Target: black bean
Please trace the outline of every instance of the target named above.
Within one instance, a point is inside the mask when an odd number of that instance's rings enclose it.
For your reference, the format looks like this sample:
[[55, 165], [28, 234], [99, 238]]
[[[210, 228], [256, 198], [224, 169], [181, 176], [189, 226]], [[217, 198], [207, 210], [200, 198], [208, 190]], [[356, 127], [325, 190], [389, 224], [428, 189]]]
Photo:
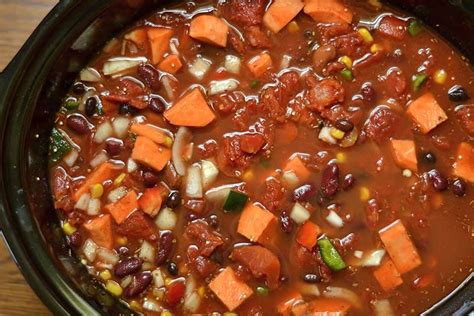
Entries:
[[169, 273], [173, 276], [179, 275], [178, 274], [178, 267], [175, 262], [171, 262], [169, 263], [168, 264], [167, 269]]
[[321, 192], [324, 197], [330, 197], [334, 195], [337, 191], [339, 187], [339, 168], [337, 164], [335, 163], [330, 163], [323, 171], [322, 175], [321, 184]]
[[90, 97], [86, 100], [85, 105], [85, 114], [90, 117], [91, 116], [95, 114], [97, 106], [97, 101], [96, 97]]
[[209, 225], [213, 228], [217, 228], [219, 227], [219, 223], [218, 216], [214, 214], [212, 214], [211, 216], [210, 214], [208, 221]]
[[124, 145], [122, 140], [115, 138], [108, 138], [105, 142], [105, 149], [111, 157], [112, 157], [116, 156], [120, 154], [123, 148], [123, 144]]
[[316, 188], [314, 185], [310, 184], [306, 184], [299, 187], [294, 190], [293, 195], [293, 200], [299, 202], [307, 202], [316, 192]]
[[81, 246], [82, 244], [82, 237], [79, 231], [77, 231], [75, 232], [69, 236], [70, 245], [73, 247], [77, 248]]
[[466, 184], [464, 180], [460, 179], [456, 179], [452, 184], [451, 189], [453, 193], [457, 196], [461, 197], [465, 195], [466, 193]]
[[122, 257], [127, 256], [130, 254], [130, 250], [129, 248], [125, 246], [122, 246], [118, 248], [117, 251]]
[[443, 191], [447, 189], [448, 187], [448, 183], [447, 179], [443, 176], [441, 174], [437, 169], [430, 170], [428, 174], [434, 188], [438, 191]]
[[431, 152], [426, 152], [422, 154], [422, 156], [423, 160], [427, 163], [433, 164], [436, 163], [436, 156]]
[[133, 116], [134, 115], [138, 114], [139, 110], [136, 108], [126, 103], [123, 103], [119, 105], [119, 114], [124, 115], [125, 115], [129, 114]]
[[158, 98], [155, 97], [150, 99], [148, 106], [151, 110], [159, 114], [163, 113], [166, 109], [165, 103], [164, 103], [162, 99]]
[[156, 91], [160, 89], [161, 86], [160, 81], [160, 75], [158, 70], [153, 66], [149, 64], [143, 64], [138, 67], [137, 72], [139, 78], [143, 81], [145, 85], [151, 89]]
[[312, 30], [308, 29], [307, 28], [304, 32], [304, 36], [308, 39], [312, 39], [314, 37], [313, 32]]
[[151, 171], [147, 171], [143, 173], [144, 185], [148, 188], [154, 187], [159, 181], [160, 180], [158, 176]]
[[283, 211], [280, 215], [280, 223], [282, 231], [286, 233], [290, 233], [293, 231], [295, 223], [294, 223], [293, 219], [290, 218], [287, 212]]
[[345, 190], [347, 190], [354, 186], [355, 180], [355, 176], [354, 178], [353, 174], [347, 174], [344, 178], [342, 185], [342, 189]]
[[347, 133], [352, 131], [354, 127], [353, 123], [349, 120], [345, 119], [340, 119], [335, 122], [335, 127], [340, 130]]
[[367, 83], [363, 85], [361, 89], [361, 94], [363, 98], [366, 102], [372, 102], [374, 101], [376, 97], [376, 93], [375, 90], [370, 83]]
[[114, 269], [114, 274], [118, 277], [124, 277], [139, 271], [141, 267], [142, 263], [142, 259], [135, 257], [132, 257], [121, 260], [119, 263], [117, 263]]
[[469, 100], [470, 98], [467, 92], [462, 86], [456, 85], [455, 84], [448, 92], [448, 94], [450, 101], [457, 102], [461, 102]]
[[82, 82], [78, 82], [74, 84], [72, 88], [72, 92], [77, 95], [83, 95], [85, 93], [86, 89], [83, 83]]
[[201, 218], [199, 215], [191, 212], [186, 215], [186, 219], [188, 222], [192, 222]]
[[305, 274], [303, 278], [304, 282], [314, 284], [314, 283], [318, 283], [322, 281], [321, 277], [320, 276], [316, 274], [308, 273], [309, 274]]
[[156, 258], [156, 265], [160, 265], [166, 262], [171, 252], [173, 245], [174, 235], [170, 232], [164, 232], [160, 237], [159, 247]]
[[166, 201], [166, 206], [173, 209], [177, 207], [181, 204], [181, 197], [179, 191], [171, 191]]
[[78, 134], [86, 134], [90, 132], [89, 125], [88, 121], [81, 115], [77, 114], [72, 114], [67, 117], [66, 122], [67, 127]]
[[125, 297], [130, 298], [134, 297], [140, 294], [145, 291], [152, 281], [152, 275], [149, 271], [145, 271], [138, 274], [134, 276], [134, 277], [131, 284], [125, 289], [124, 294]]

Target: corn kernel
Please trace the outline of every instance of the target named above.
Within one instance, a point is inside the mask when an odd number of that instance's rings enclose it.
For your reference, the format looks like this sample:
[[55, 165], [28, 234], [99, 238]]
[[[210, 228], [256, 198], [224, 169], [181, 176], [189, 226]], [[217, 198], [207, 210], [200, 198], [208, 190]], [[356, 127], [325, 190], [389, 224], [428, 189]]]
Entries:
[[352, 69], [353, 63], [352, 59], [350, 57], [346, 56], [343, 56], [339, 58], [339, 62], [343, 63], [348, 69]]
[[436, 71], [433, 76], [433, 79], [436, 83], [441, 85], [445, 83], [447, 78], [447, 74], [445, 70], [441, 69], [440, 69]]
[[295, 21], [293, 21], [288, 24], [288, 31], [292, 33], [298, 32], [300, 29], [298, 23]]
[[121, 185], [126, 176], [126, 173], [122, 173], [115, 179], [113, 184], [117, 187]]
[[336, 155], [336, 160], [340, 163], [345, 163], [347, 160], [346, 154], [341, 152], [338, 152]]
[[359, 28], [358, 31], [361, 36], [366, 43], [371, 43], [373, 42], [373, 38], [370, 32], [367, 28]]
[[92, 198], [96, 199], [101, 197], [103, 195], [104, 189], [102, 184], [98, 183], [99, 184], [94, 184], [91, 188], [91, 194]]
[[68, 222], [65, 222], [62, 227], [65, 234], [69, 236], [70, 235], [77, 231], [76, 227], [72, 225]]
[[370, 48], [371, 53], [374, 54], [382, 50], [382, 46], [380, 44], [374, 43], [376, 44], [372, 44]]
[[112, 280], [108, 280], [106, 284], [106, 287], [107, 291], [113, 295], [118, 297], [122, 295], [123, 291], [122, 287], [116, 282]]
[[127, 245], [128, 241], [127, 237], [123, 236], [120, 236], [116, 238], [116, 241], [118, 245], [123, 246]]
[[170, 148], [171, 147], [173, 143], [173, 139], [170, 137], [166, 137], [164, 141], [163, 145]]
[[412, 171], [408, 169], [404, 169], [402, 172], [402, 175], [405, 177], [410, 178], [412, 175]]
[[164, 298], [165, 294], [165, 293], [164, 289], [160, 288], [153, 288], [153, 294], [156, 298], [158, 300], [162, 300]]
[[112, 277], [112, 276], [109, 270], [107, 269], [102, 271], [101, 271], [99, 275], [100, 277], [101, 278], [106, 281], [111, 279]]
[[382, 8], [382, 4], [381, 4], [380, 0], [370, 0], [368, 1], [370, 5], [371, 5], [376, 9], [380, 9]]
[[227, 312], [223, 313], [223, 316], [238, 316], [238, 314], [231, 312]]
[[169, 311], [165, 311], [161, 312], [160, 316], [173, 316], [173, 314]]
[[139, 302], [138, 302], [135, 300], [131, 301], [129, 304], [131, 309], [134, 310], [141, 310], [142, 308], [142, 307]]
[[169, 278], [165, 278], [165, 286], [169, 286], [173, 281], [173, 279]]
[[242, 178], [245, 181], [249, 181], [253, 179], [254, 178], [254, 174], [252, 170], [248, 169], [250, 170], [247, 170], [243, 173]]
[[334, 138], [339, 140], [343, 138], [344, 138], [345, 133], [342, 131], [336, 128], [331, 128], [331, 129], [330, 133], [333, 138], [334, 136]]
[[361, 187], [360, 190], [360, 200], [363, 201], [368, 201], [370, 198], [370, 190], [366, 187]]
[[204, 297], [205, 293], [205, 288], [206, 287], [203, 286], [199, 287], [197, 292], [200, 297]]

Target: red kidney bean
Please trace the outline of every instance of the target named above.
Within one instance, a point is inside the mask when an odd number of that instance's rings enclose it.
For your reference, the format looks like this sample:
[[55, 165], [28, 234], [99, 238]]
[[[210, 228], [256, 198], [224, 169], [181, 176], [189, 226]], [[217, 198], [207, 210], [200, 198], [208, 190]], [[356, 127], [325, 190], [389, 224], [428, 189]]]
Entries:
[[448, 187], [448, 183], [447, 179], [443, 176], [441, 174], [437, 169], [430, 170], [428, 174], [434, 188], [438, 191], [443, 191], [447, 189]]
[[374, 101], [376, 96], [376, 94], [375, 90], [370, 83], [367, 83], [363, 85], [361, 89], [361, 94], [364, 100], [369, 103]]
[[314, 51], [313, 56], [313, 65], [315, 70], [317, 71], [321, 71], [328, 63], [329, 62], [335, 58], [337, 54], [336, 48], [333, 45], [327, 44], [319, 47]]
[[134, 276], [134, 277], [131, 284], [125, 289], [124, 294], [125, 297], [130, 298], [134, 297], [145, 291], [150, 284], [152, 280], [152, 276], [150, 272], [149, 271], [145, 271], [138, 274]]
[[284, 211], [280, 214], [280, 218], [279, 218], [282, 231], [286, 233], [290, 233], [293, 231], [295, 223], [294, 222], [289, 216], [287, 212], [285, 211]]
[[158, 266], [166, 262], [166, 261], [170, 255], [172, 250], [174, 237], [172, 233], [170, 232], [164, 232], [160, 237], [159, 247], [156, 259], [156, 263]]
[[86, 134], [90, 132], [89, 124], [87, 120], [81, 115], [77, 114], [72, 114], [67, 117], [66, 122], [67, 127], [78, 134]]
[[166, 109], [166, 107], [162, 99], [155, 97], [150, 99], [148, 106], [151, 110], [159, 114], [163, 113]]
[[454, 194], [459, 197], [461, 197], [465, 195], [466, 193], [466, 182], [460, 179], [456, 179], [452, 184], [451, 189]]
[[138, 67], [137, 72], [139, 78], [143, 81], [146, 86], [153, 90], [159, 90], [161, 86], [159, 78], [160, 76], [159, 71], [153, 66], [149, 64], [143, 64]]
[[108, 138], [105, 142], [105, 149], [111, 157], [112, 157], [116, 156], [120, 154], [124, 146], [123, 141], [119, 139], [115, 138]]
[[79, 231], [77, 231], [70, 235], [69, 238], [70, 244], [72, 247], [79, 248], [82, 244], [82, 237]]
[[140, 270], [142, 264], [142, 260], [139, 258], [135, 257], [131, 257], [122, 260], [118, 263], [116, 265], [114, 269], [114, 274], [119, 277], [123, 277], [134, 273]]
[[321, 182], [321, 192], [324, 197], [330, 197], [334, 195], [337, 191], [339, 187], [339, 168], [337, 164], [335, 163], [330, 163], [323, 171]]
[[342, 188], [343, 190], [347, 190], [353, 187], [353, 186], [355, 182], [355, 176], [354, 178], [353, 174], [347, 174], [344, 178], [344, 180], [342, 184]]
[[306, 184], [299, 187], [294, 190], [293, 195], [293, 200], [299, 202], [306, 202], [316, 193], [316, 189], [314, 185], [310, 184]]
[[143, 178], [145, 186], [148, 188], [154, 187], [159, 181], [160, 180], [159, 177], [152, 172], [151, 171], [147, 171], [143, 173]]

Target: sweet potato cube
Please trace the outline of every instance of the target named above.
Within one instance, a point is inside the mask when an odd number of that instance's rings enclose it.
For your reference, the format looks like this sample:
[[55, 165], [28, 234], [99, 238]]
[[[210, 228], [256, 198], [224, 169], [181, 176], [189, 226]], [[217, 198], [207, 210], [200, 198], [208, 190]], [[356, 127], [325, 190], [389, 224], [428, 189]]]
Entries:
[[447, 120], [447, 116], [444, 111], [439, 105], [432, 93], [427, 93], [417, 99], [410, 104], [406, 112], [419, 127], [422, 133], [426, 134], [443, 122]]
[[160, 70], [173, 74], [177, 73], [182, 67], [182, 63], [180, 59], [177, 55], [171, 54], [166, 57], [158, 66]]
[[417, 170], [417, 162], [416, 149], [414, 141], [410, 140], [391, 140], [392, 155], [397, 165], [402, 168], [409, 169], [416, 172]]
[[379, 235], [387, 251], [400, 274], [408, 272], [421, 265], [421, 259], [403, 224], [400, 220], [397, 220], [379, 231]]
[[454, 170], [454, 175], [463, 178], [468, 181], [474, 183], [474, 147], [468, 143], [464, 142], [458, 146], [456, 161], [453, 166]]
[[95, 169], [88, 175], [83, 183], [79, 188], [73, 195], [73, 198], [76, 202], [80, 198], [82, 194], [87, 193], [94, 184], [102, 184], [104, 181], [112, 179], [119, 171], [121, 169], [109, 162], [106, 162], [95, 168]]
[[202, 127], [206, 126], [213, 121], [216, 117], [214, 113], [209, 106], [200, 89], [196, 88], [184, 96], [179, 100], [170, 108], [164, 112], [164, 116], [171, 124], [179, 126], [198, 127]]
[[163, 144], [166, 142], [166, 138], [168, 137], [163, 130], [153, 125], [149, 124], [132, 124], [130, 131], [138, 136], [144, 136], [158, 144]]
[[301, 294], [301, 293], [295, 290], [291, 290], [282, 297], [279, 301], [280, 301], [277, 305], [277, 310], [279, 314], [280, 315], [285, 316], [289, 316], [291, 315], [291, 311], [294, 305], [304, 300]]
[[297, 16], [299, 12], [303, 9], [304, 5], [303, 1], [299, 0], [275, 0], [268, 9], [263, 18], [263, 22], [265, 26], [273, 32], [278, 33], [282, 29], [292, 20]]
[[247, 65], [249, 69], [253, 74], [256, 78], [258, 78], [262, 76], [265, 72], [271, 68], [272, 68], [272, 60], [271, 56], [267, 53], [266, 52], [262, 52], [262, 53], [254, 57], [247, 62]]
[[167, 148], [158, 145], [148, 138], [144, 136], [138, 136], [135, 143], [132, 153], [132, 159], [157, 171], [161, 171], [167, 164], [171, 157], [171, 151]]
[[300, 181], [300, 182], [304, 182], [308, 179], [310, 175], [310, 171], [309, 170], [305, 165], [302, 160], [298, 155], [293, 155], [289, 160], [285, 166], [283, 170], [285, 172], [290, 171], [294, 172]]
[[123, 197], [119, 200], [113, 203], [105, 205], [105, 208], [112, 216], [117, 224], [123, 223], [132, 213], [138, 209], [137, 195], [134, 190], [130, 191]]
[[387, 292], [391, 291], [403, 283], [400, 273], [395, 266], [392, 260], [387, 259], [372, 273], [382, 288]]
[[312, 222], [310, 221], [306, 221], [298, 230], [296, 237], [296, 241], [301, 245], [311, 251], [316, 244], [318, 235], [320, 235], [321, 231], [320, 227]]
[[306, 0], [305, 3], [304, 12], [312, 17], [315, 21], [319, 22], [328, 23], [344, 23], [349, 24], [352, 22], [353, 16], [352, 12], [344, 6], [342, 2], [338, 0]]
[[91, 238], [98, 246], [103, 247], [109, 249], [113, 249], [114, 245], [111, 216], [107, 214], [99, 217], [94, 218], [83, 224], [83, 226], [88, 232]]
[[206, 43], [211, 44], [222, 47], [226, 47], [229, 28], [227, 24], [220, 18], [209, 14], [204, 14], [193, 18], [191, 22], [190, 27], [189, 35], [193, 38], [202, 41]]
[[292, 315], [296, 316], [319, 315], [317, 316], [323, 315], [327, 316], [332, 315], [342, 316], [346, 315], [352, 305], [344, 299], [336, 298], [318, 298], [308, 303], [296, 305], [292, 310]]
[[144, 212], [152, 217], [156, 216], [160, 210], [163, 200], [163, 196], [162, 196], [164, 189], [161, 187], [152, 187], [154, 188], [149, 188], [145, 190], [143, 194], [138, 201], [138, 205]]
[[238, 225], [237, 232], [247, 238], [253, 242], [258, 242], [264, 244], [269, 241], [273, 234], [276, 227], [277, 218], [270, 212], [254, 204], [248, 204], [244, 209], [240, 217]]
[[231, 267], [227, 267], [215, 278], [209, 283], [209, 287], [212, 291], [230, 311], [234, 310], [239, 306], [248, 298], [253, 294], [253, 290], [245, 283], [237, 278], [236, 274]]
[[156, 65], [163, 59], [164, 55], [169, 49], [169, 41], [173, 35], [173, 31], [169, 29], [163, 28], [149, 28], [147, 31], [148, 38], [150, 43], [151, 51], [151, 55], [152, 53], [151, 59], [152, 63]]

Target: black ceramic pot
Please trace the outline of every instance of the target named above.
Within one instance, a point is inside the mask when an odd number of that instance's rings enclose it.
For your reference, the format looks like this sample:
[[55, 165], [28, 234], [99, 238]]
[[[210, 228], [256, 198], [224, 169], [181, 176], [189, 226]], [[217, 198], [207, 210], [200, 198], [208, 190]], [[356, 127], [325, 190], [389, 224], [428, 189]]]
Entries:
[[[41, 299], [57, 315], [133, 314], [130, 310], [110, 296], [89, 276], [81, 264], [75, 259], [67, 245], [53, 208], [48, 183], [47, 163], [48, 137], [53, 124], [54, 115], [77, 73], [101, 46], [116, 33], [138, 18], [165, 4], [163, 0], [118, 0], [114, 1], [98, 0], [62, 0], [40, 25], [0, 77], [0, 223], [3, 234], [18, 265], [29, 283]], [[391, 0], [391, 4], [412, 13], [446, 37], [474, 63], [474, 0]], [[435, 315], [467, 314], [473, 310], [474, 284], [470, 277], [450, 295], [426, 313]]]

